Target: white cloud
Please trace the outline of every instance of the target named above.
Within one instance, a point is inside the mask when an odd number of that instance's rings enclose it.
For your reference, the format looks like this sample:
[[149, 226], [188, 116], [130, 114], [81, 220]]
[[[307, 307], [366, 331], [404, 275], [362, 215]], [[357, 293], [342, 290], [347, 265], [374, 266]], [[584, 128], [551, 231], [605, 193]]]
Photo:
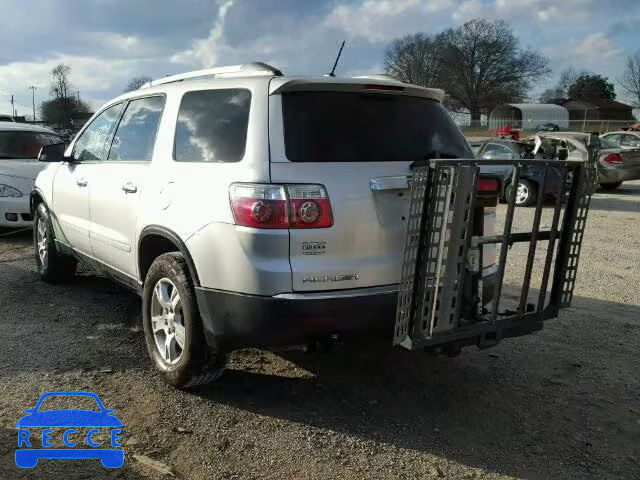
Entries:
[[587, 21], [590, 17], [590, 13], [594, 10], [593, 5], [595, 0], [564, 0], [560, 2], [556, 0], [519, 0], [516, 4], [511, 0], [496, 0], [487, 3], [480, 0], [465, 0], [452, 12], [452, 19], [459, 24], [478, 17], [489, 19], [518, 20], [531, 20], [540, 23], [554, 22], [563, 23], [581, 23]]
[[497, 17], [505, 19], [520, 17], [535, 19], [540, 22], [551, 22], [570, 23], [583, 22], [587, 20], [594, 9], [593, 6], [596, 0], [519, 0], [516, 4], [511, 0], [495, 0], [494, 10]]
[[622, 52], [622, 49], [616, 47], [610, 39], [603, 33], [600, 32], [589, 35], [581, 41], [577, 43], [573, 49], [573, 54], [576, 56], [577, 60], [587, 64], [595, 64], [602, 61], [608, 60]]
[[[60, 55], [40, 62], [16, 62], [0, 66], [0, 93], [8, 92], [15, 94], [16, 100], [19, 104], [16, 108], [20, 114], [32, 114], [31, 93], [26, 90], [27, 86], [32, 85], [37, 86], [36, 95], [36, 109], [42, 100], [49, 98], [49, 85], [51, 81], [51, 71], [58, 63], [63, 63], [73, 66], [70, 78], [73, 87], [81, 92], [81, 98], [87, 100], [86, 93], [92, 92], [90, 103], [92, 107], [97, 108], [103, 100], [105, 96], [96, 95], [95, 92], [121, 91], [128, 79], [139, 73], [140, 61], [118, 59], [106, 61], [102, 59], [93, 57]], [[22, 85], [25, 92], [16, 91], [16, 85]], [[8, 110], [3, 103], [0, 108]]]
[[453, 12], [452, 17], [456, 22], [463, 23], [474, 18], [482, 17], [486, 16], [485, 5], [479, 0], [469, 0], [461, 3], [457, 9]]
[[194, 42], [191, 48], [175, 54], [171, 57], [171, 62], [176, 63], [195, 65], [199, 67], [210, 67], [216, 65], [219, 58], [219, 51], [224, 35], [225, 20], [228, 12], [234, 3], [234, 0], [228, 0], [221, 5], [218, 11], [217, 17], [206, 39], [199, 39]]
[[406, 28], [422, 24], [425, 29], [425, 20], [429, 19], [428, 15], [448, 9], [453, 6], [453, 0], [363, 0], [358, 4], [350, 5], [344, 4], [335, 6], [326, 17], [324, 25], [328, 27], [341, 29], [353, 38], [365, 40], [372, 43], [384, 41], [397, 36], [399, 32], [408, 33]]
[[129, 58], [142, 58], [163, 53], [162, 48], [153, 42], [133, 35], [124, 35], [114, 32], [79, 32], [80, 42], [84, 42], [90, 47], [103, 52], [107, 52], [112, 57], [121, 56]]

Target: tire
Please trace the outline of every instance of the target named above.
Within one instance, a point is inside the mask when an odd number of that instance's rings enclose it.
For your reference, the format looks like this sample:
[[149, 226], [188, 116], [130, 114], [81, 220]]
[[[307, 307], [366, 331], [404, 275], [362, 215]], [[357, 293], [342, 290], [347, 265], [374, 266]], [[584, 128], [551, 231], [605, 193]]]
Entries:
[[[143, 326], [147, 349], [154, 366], [165, 382], [175, 387], [185, 389], [213, 382], [222, 375], [228, 360], [228, 353], [210, 350], [205, 338], [192, 281], [184, 257], [178, 251], [160, 255], [150, 267], [144, 283], [142, 299]], [[152, 322], [152, 316], [157, 319]]]
[[614, 183], [600, 184], [600, 187], [604, 190], [610, 191], [618, 188], [622, 185], [623, 182], [618, 182]]
[[76, 272], [77, 268], [77, 260], [73, 257], [60, 253], [57, 248], [55, 241], [51, 219], [48, 209], [44, 203], [39, 203], [36, 208], [34, 218], [33, 236], [36, 264], [37, 269], [41, 279], [46, 282], [54, 284], [66, 281], [72, 279]]
[[[525, 207], [533, 205], [536, 203], [538, 193], [538, 189], [536, 184], [528, 180], [520, 179], [518, 183], [518, 187], [523, 191], [524, 195], [522, 195], [518, 192], [516, 196], [516, 206], [523, 206]], [[505, 191], [505, 200], [509, 198], [511, 194], [512, 189], [512, 185], [508, 185]]]

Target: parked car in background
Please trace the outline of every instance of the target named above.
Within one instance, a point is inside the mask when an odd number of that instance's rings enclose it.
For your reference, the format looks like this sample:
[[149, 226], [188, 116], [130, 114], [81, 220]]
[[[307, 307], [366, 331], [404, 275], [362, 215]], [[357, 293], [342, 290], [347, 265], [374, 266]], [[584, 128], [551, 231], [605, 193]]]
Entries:
[[553, 132], [560, 131], [561, 129], [559, 125], [552, 123], [548, 122], [550, 123], [545, 123], [537, 125], [534, 130], [535, 133], [546, 132]]
[[[483, 160], [511, 160], [523, 158], [532, 158], [531, 153], [533, 145], [528, 143], [503, 139], [494, 139], [483, 143], [478, 152], [477, 157]], [[517, 206], [529, 206], [534, 204], [540, 194], [540, 186], [544, 173], [543, 167], [528, 166], [521, 168], [515, 200]], [[555, 197], [561, 194], [563, 181], [560, 170], [554, 169], [548, 170], [544, 195], [548, 197]], [[501, 199], [505, 200], [510, 192], [513, 170], [512, 165], [502, 167], [492, 167], [494, 172], [500, 174], [503, 179], [502, 184]], [[540, 153], [535, 158], [546, 158], [545, 153]]]
[[0, 227], [17, 227], [32, 226], [32, 217], [30, 207], [30, 195], [36, 176], [47, 165], [37, 161], [38, 155], [42, 146], [57, 143], [64, 143], [63, 139], [53, 131], [43, 127], [20, 123], [10, 122], [0, 122]]
[[[640, 148], [623, 148], [611, 142], [607, 136], [600, 136], [600, 151], [597, 163], [598, 171], [598, 183], [603, 190], [611, 190], [617, 188], [625, 181], [640, 179]], [[569, 154], [569, 159], [586, 159], [588, 154], [585, 145], [591, 134], [580, 132], [568, 132], [554, 133], [540, 133], [541, 138], [568, 142]]]
[[640, 132], [632, 131], [621, 131], [617, 132], [611, 132], [601, 135], [601, 139], [606, 139], [611, 145], [619, 147], [625, 149], [631, 149], [640, 148]]

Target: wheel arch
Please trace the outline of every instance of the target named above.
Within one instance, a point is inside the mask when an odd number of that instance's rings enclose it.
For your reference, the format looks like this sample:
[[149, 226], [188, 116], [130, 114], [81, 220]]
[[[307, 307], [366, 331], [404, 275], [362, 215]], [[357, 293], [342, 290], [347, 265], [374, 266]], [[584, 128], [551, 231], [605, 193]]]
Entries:
[[47, 203], [45, 199], [45, 196], [41, 190], [35, 187], [30, 194], [30, 209], [32, 216], [35, 214], [35, 209], [39, 203], [44, 203], [48, 210]]
[[150, 266], [159, 255], [173, 251], [177, 251], [181, 253], [185, 259], [192, 281], [196, 287], [200, 286], [199, 276], [191, 255], [187, 247], [178, 234], [168, 228], [157, 225], [151, 225], [144, 228], [139, 236], [137, 248], [137, 257], [140, 279], [143, 283]]

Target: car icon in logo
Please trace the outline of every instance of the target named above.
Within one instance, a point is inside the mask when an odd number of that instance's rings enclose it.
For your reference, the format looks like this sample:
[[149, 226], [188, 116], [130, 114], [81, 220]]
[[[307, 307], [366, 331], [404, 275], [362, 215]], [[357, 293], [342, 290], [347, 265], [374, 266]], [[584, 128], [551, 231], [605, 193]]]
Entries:
[[[124, 462], [124, 451], [121, 447], [120, 438], [122, 423], [114, 414], [114, 410], [105, 408], [97, 395], [91, 392], [77, 391], [57, 391], [43, 394], [33, 409], [25, 409], [26, 414], [15, 424], [18, 429], [18, 447], [15, 452], [15, 464], [21, 468], [32, 468], [36, 466], [39, 459], [100, 459], [103, 466], [107, 468], [120, 468]], [[100, 410], [74, 409], [66, 409], [46, 410], [41, 408], [46, 398], [63, 396], [70, 397], [92, 397]], [[61, 435], [65, 448], [53, 448], [54, 427], [58, 431], [65, 430]], [[95, 437], [108, 430], [109, 432], [109, 448], [97, 441]], [[85, 434], [77, 431], [76, 428], [89, 429]]]

